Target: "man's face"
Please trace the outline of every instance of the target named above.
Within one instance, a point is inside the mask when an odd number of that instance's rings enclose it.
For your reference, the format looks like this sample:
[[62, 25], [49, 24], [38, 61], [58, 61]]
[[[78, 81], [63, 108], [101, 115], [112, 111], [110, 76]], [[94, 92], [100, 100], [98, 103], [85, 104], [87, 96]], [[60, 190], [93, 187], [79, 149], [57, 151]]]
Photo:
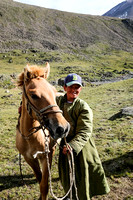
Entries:
[[74, 84], [70, 86], [64, 86], [64, 90], [66, 91], [67, 95], [67, 100], [73, 102], [75, 98], [77, 98], [80, 93], [81, 89], [81, 86], [77, 84]]

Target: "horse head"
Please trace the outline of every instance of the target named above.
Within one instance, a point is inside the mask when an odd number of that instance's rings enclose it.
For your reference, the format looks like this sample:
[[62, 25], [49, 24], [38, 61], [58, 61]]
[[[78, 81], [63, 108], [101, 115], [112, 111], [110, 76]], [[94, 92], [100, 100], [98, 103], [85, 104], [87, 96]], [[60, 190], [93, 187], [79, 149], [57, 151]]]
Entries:
[[70, 127], [69, 123], [66, 121], [62, 114], [62, 112], [59, 108], [56, 103], [56, 90], [46, 79], [48, 78], [50, 71], [50, 67], [49, 63], [46, 63], [46, 67], [44, 68], [39, 68], [39, 67], [35, 65], [31, 66], [27, 65], [24, 69], [24, 72], [21, 73], [18, 80], [18, 86], [21, 86], [23, 90], [23, 99], [25, 106], [25, 112], [27, 112], [27, 115], [34, 120], [35, 120], [39, 121], [40, 125], [44, 127], [49, 130], [49, 132], [52, 138], [56, 140], [60, 138], [66, 137], [69, 131]]

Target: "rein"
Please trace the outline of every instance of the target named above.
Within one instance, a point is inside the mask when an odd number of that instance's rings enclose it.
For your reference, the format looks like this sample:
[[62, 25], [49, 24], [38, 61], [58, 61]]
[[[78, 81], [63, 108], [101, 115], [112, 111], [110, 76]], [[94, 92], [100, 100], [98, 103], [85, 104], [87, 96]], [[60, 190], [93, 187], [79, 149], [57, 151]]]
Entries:
[[[70, 155], [68, 152], [67, 154], [69, 166], [69, 170], [70, 182], [70, 186], [67, 192], [64, 196], [60, 198], [55, 195], [52, 188], [52, 179], [50, 166], [49, 161], [48, 153], [46, 150], [46, 156], [48, 169], [49, 175], [50, 188], [50, 192], [53, 198], [57, 200], [62, 200], [66, 199], [66, 198], [70, 193], [70, 200], [72, 200], [72, 187], [74, 186], [76, 198], [76, 200], [79, 200], [78, 195], [76, 184], [75, 176], [75, 172], [74, 159], [73, 152], [71, 146], [66, 142], [66, 138], [64, 138], [65, 142], [66, 145], [69, 150], [70, 148]], [[59, 146], [61, 149], [60, 145]]]

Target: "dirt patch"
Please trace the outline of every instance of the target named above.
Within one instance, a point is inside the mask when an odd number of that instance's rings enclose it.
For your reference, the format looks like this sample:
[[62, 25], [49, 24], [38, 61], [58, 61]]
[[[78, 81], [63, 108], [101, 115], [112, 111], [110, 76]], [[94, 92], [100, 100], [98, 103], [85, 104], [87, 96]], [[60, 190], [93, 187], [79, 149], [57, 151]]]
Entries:
[[110, 187], [111, 190], [109, 194], [102, 196], [98, 196], [91, 199], [93, 200], [98, 200], [96, 199], [101, 200], [133, 200], [133, 179], [128, 177], [114, 178], [112, 176], [112, 179], [108, 179]]

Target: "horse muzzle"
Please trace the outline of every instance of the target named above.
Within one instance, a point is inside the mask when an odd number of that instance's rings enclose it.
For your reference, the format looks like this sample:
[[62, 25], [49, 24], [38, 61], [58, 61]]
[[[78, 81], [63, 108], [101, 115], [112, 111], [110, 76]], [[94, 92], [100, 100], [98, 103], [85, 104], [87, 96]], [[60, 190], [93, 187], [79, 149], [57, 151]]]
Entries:
[[50, 134], [50, 135], [54, 140], [58, 140], [56, 139], [67, 137], [68, 134], [70, 130], [70, 124], [66, 121], [65, 125], [61, 125], [57, 123], [58, 124], [53, 123], [52, 124], [50, 120], [47, 120], [47, 123], [45, 120], [45, 127], [49, 130]]

